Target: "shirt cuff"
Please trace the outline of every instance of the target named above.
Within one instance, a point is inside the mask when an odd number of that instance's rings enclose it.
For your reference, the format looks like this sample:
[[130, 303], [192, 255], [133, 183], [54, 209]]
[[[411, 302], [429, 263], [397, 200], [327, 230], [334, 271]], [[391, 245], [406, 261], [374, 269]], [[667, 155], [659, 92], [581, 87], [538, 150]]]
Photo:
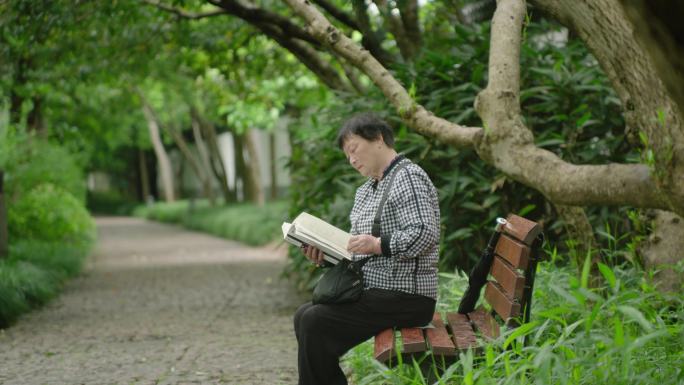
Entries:
[[388, 235], [382, 235], [381, 238], [381, 247], [382, 255], [386, 257], [391, 257], [391, 251], [390, 246], [391, 234], [386, 234]]

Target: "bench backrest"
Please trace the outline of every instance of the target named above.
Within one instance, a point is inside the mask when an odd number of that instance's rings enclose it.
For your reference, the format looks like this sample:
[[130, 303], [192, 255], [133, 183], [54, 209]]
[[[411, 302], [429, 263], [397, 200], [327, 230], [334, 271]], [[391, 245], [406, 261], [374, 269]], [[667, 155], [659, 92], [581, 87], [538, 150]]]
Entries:
[[541, 244], [541, 226], [537, 223], [511, 213], [507, 218], [507, 222], [496, 245], [495, 254], [490, 270], [490, 279], [486, 284], [484, 298], [508, 326], [515, 326], [518, 318], [527, 323], [531, 304], [531, 297], [538, 258], [537, 251]]

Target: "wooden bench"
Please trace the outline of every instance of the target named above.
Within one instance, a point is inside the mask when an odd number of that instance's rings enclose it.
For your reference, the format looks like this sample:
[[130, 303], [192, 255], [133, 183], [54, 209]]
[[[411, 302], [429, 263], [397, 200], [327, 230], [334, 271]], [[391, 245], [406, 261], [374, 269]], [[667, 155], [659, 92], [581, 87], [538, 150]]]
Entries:
[[[466, 313], [448, 312], [445, 320], [440, 313], [435, 313], [432, 322], [433, 328], [407, 328], [396, 331], [392, 329], [386, 329], [375, 336], [374, 357], [389, 367], [399, 362], [396, 339], [400, 336], [402, 344], [401, 353], [402, 361], [407, 362], [413, 357], [422, 356], [429, 351], [440, 362], [446, 363], [454, 361], [462, 351], [469, 349], [479, 350], [483, 343], [499, 336], [501, 326], [514, 327], [529, 320], [532, 293], [538, 257], [537, 251], [542, 241], [541, 228], [537, 223], [512, 214], [506, 218], [494, 247], [494, 254], [489, 271], [489, 279], [485, 286], [484, 297], [493, 311], [489, 311], [482, 307]], [[478, 289], [475, 295], [479, 296]]]

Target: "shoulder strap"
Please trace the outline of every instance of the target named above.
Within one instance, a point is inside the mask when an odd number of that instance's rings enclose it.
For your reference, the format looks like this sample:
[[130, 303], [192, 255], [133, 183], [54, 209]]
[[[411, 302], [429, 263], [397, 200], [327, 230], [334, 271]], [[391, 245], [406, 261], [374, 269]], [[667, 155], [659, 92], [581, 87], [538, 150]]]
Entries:
[[395, 170], [391, 175], [388, 183], [384, 191], [381, 199], [373, 222], [371, 235], [378, 237], [381, 235], [381, 218], [384, 207], [390, 191], [393, 185], [394, 179], [397, 174], [405, 167], [411, 162], [406, 160], [405, 162], [401, 162], [395, 166]]
[[[381, 237], [381, 225], [380, 220], [382, 213], [383, 209], [394, 181], [394, 177], [398, 174], [399, 171], [412, 162], [409, 161], [402, 161], [395, 166], [387, 185], [383, 192], [380, 202], [373, 222], [371, 234], [376, 237]], [[359, 271], [369, 260], [375, 257], [375, 255], [359, 260], [352, 263], [353, 267]]]

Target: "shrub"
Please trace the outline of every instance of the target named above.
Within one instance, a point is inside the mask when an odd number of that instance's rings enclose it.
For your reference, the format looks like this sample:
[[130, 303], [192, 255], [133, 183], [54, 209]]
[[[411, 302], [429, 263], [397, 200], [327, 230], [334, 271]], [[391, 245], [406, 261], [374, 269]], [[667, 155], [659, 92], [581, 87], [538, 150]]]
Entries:
[[89, 242], [95, 238], [94, 224], [89, 214], [81, 202], [68, 192], [59, 187], [49, 183], [43, 183], [29, 191], [10, 206], [8, 212], [8, 225], [11, 239], [26, 239], [59, 242]]
[[45, 303], [56, 295], [66, 279], [75, 275], [80, 271], [83, 261], [90, 249], [90, 244], [69, 244], [58, 242], [45, 242], [30, 240], [15, 241], [10, 248], [9, 258], [5, 260], [0, 260], [0, 327], [7, 327], [22, 314]]
[[85, 177], [75, 157], [65, 149], [46, 141], [31, 137], [16, 140], [16, 149], [6, 161], [6, 172], [5, 177], [6, 193], [10, 201], [17, 199], [39, 185], [45, 183], [51, 184], [69, 192], [79, 202], [84, 203], [86, 194]]
[[278, 238], [282, 222], [285, 220], [288, 206], [286, 202], [269, 202], [262, 207], [249, 203], [244, 203], [213, 207], [205, 200], [198, 200], [193, 203], [191, 208], [189, 201], [181, 201], [139, 206], [133, 211], [136, 216], [168, 223], [177, 223], [186, 227], [255, 246], [263, 245]]

